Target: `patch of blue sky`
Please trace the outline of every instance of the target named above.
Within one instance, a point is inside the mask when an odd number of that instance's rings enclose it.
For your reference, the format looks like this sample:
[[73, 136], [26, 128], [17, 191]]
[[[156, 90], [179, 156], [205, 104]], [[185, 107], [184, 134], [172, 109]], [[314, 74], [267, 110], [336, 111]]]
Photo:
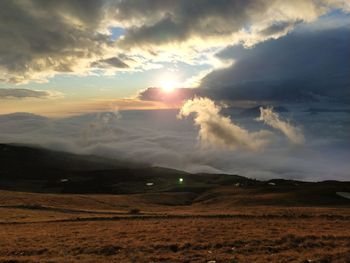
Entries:
[[125, 34], [126, 30], [124, 28], [118, 27], [112, 27], [110, 30], [111, 34], [110, 38], [112, 39], [110, 40], [114, 40], [113, 41], [117, 39], [123, 35]]

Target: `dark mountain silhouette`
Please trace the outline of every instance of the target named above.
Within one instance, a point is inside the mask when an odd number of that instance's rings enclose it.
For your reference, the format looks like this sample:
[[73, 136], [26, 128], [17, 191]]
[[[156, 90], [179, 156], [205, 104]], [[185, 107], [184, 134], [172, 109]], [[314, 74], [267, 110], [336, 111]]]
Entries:
[[350, 206], [350, 200], [337, 194], [341, 192], [350, 192], [350, 182], [327, 181], [321, 182], [306, 182], [278, 179], [266, 181], [255, 180], [236, 175], [222, 174], [193, 174], [173, 169], [157, 167], [150, 167], [143, 164], [128, 163], [94, 156], [82, 155], [60, 152], [29, 146], [5, 144], [0, 144], [0, 189], [16, 191], [50, 193], [93, 194], [132, 194], [157, 193], [159, 198], [157, 202], [161, 202], [162, 196], [167, 196], [171, 193], [180, 193], [182, 197], [187, 197], [181, 204], [189, 204], [194, 203], [236, 205], [285, 205]]

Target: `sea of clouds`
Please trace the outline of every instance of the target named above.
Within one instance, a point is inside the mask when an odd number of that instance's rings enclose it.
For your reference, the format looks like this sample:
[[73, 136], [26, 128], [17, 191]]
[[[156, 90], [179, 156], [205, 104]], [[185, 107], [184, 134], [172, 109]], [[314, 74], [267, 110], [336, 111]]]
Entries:
[[121, 160], [146, 163], [151, 165], [169, 167], [196, 173], [203, 172], [230, 173], [259, 179], [274, 178], [283, 178], [309, 180], [349, 180], [350, 131], [349, 112], [322, 112], [307, 111], [307, 107], [288, 106], [289, 112], [278, 112], [268, 107], [257, 108], [256, 115], [246, 114], [246, 109], [230, 108], [222, 109], [223, 105], [218, 105], [206, 98], [197, 98], [189, 101], [179, 110], [114, 111], [94, 113], [64, 118], [48, 118], [28, 113], [17, 113], [0, 116], [0, 143], [17, 143], [38, 145], [51, 149], [82, 154], [91, 154]]

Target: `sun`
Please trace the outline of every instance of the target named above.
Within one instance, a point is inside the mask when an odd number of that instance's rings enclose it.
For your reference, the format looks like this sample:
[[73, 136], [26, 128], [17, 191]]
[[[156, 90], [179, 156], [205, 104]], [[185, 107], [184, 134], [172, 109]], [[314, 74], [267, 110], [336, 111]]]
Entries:
[[159, 79], [158, 84], [162, 89], [164, 92], [169, 93], [173, 92], [176, 88], [179, 88], [180, 84], [176, 75], [172, 74], [167, 74], [165, 75], [164, 75]]
[[171, 92], [174, 91], [176, 84], [174, 81], [169, 81], [169, 80], [167, 81], [163, 81], [165, 82], [161, 84], [161, 89], [162, 87], [163, 91], [167, 92]]

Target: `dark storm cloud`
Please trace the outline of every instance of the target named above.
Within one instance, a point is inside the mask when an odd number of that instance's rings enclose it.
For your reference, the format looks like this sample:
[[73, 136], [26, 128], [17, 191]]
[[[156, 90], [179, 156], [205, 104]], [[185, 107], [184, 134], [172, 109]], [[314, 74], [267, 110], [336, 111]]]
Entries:
[[310, 31], [306, 30], [300, 30], [290, 34], [283, 38], [262, 43], [251, 49], [245, 49], [241, 47], [232, 47], [223, 51], [219, 56], [225, 58], [232, 58], [236, 61], [231, 67], [215, 71], [205, 77], [202, 83], [203, 93], [217, 99], [248, 100], [263, 100], [294, 101], [317, 100], [321, 98], [325, 98], [346, 101], [350, 102], [350, 59], [350, 26], [342, 28]]
[[101, 55], [108, 44], [108, 39], [106, 35], [100, 34], [96, 31], [99, 27], [103, 13], [104, 1], [96, 1], [92, 0], [82, 1], [68, 1], [36, 0], [11, 1], [5, 0], [0, 2], [0, 78], [8, 82], [18, 83], [27, 81], [29, 79], [35, 79], [39, 80], [49, 75], [59, 72], [73, 72], [82, 70], [81, 65]]
[[281, 22], [277, 22], [262, 30], [260, 33], [261, 34], [265, 36], [273, 35], [290, 29], [294, 27], [297, 24], [301, 22], [301, 21], [292, 22], [288, 21], [279, 21]]
[[122, 44], [127, 45], [136, 45], [151, 44], [155, 43], [160, 44], [172, 42], [179, 42], [183, 41], [189, 37], [189, 34], [185, 28], [178, 24], [174, 21], [171, 15], [167, 15], [167, 16], [163, 18], [155, 24], [150, 26], [145, 25], [138, 28], [131, 28], [127, 33], [126, 38], [122, 40]]
[[[244, 43], [247, 47], [268, 39], [281, 37], [292, 30], [296, 23], [313, 21], [322, 15], [336, 8], [350, 11], [349, 6], [345, 0], [321, 0], [317, 1], [307, 0], [292, 1], [274, 0], [265, 1], [255, 0], [177, 0], [101, 0], [2, 0], [0, 4], [0, 80], [13, 83], [23, 83], [31, 80], [40, 81], [59, 73], [83, 74], [91, 72], [91, 67], [98, 65], [109, 70], [114, 67], [119, 69], [146, 68], [150, 65], [168, 59], [167, 52], [176, 53], [176, 60], [195, 60], [206, 55], [204, 51], [218, 46], [222, 48], [235, 43]], [[113, 41], [113, 27], [122, 28], [124, 35]], [[120, 57], [120, 53], [138, 61], [133, 63]], [[160, 54], [162, 50], [165, 56], [150, 56], [150, 54]], [[169, 44], [177, 45], [169, 48]]]
[[0, 89], [0, 99], [15, 98], [46, 98], [51, 96], [50, 92], [46, 91], [41, 91], [25, 89]]
[[[185, 42], [194, 39], [198, 45], [198, 40], [214, 39], [215, 40], [226, 39], [232, 41], [241, 41], [249, 45], [271, 38], [276, 38], [285, 34], [297, 24], [304, 21], [309, 22], [328, 11], [334, 8], [348, 9], [349, 7], [345, 1], [314, 1], [304, 0], [291, 2], [271, 0], [267, 1], [249, 0], [194, 0], [190, 1], [186, 0], [138, 0], [132, 1], [120, 0], [115, 5], [117, 11], [115, 14], [118, 20], [125, 23], [128, 28], [125, 37], [119, 42], [126, 46], [151, 46], [156, 43], [159, 45], [168, 43]], [[246, 30], [247, 35], [239, 34]]]
[[208, 39], [209, 38], [225, 38], [245, 27], [248, 23], [252, 24], [263, 17], [268, 10], [270, 5], [269, 1], [257, 1], [253, 0], [239, 1], [229, 1], [225, 0], [211, 1], [212, 0], [176, 1], [167, 0], [163, 1], [121, 1], [118, 5], [119, 14], [118, 18], [130, 21], [139, 20], [143, 23], [141, 26], [134, 26], [129, 29], [124, 39], [120, 43], [127, 46], [134, 45], [151, 45], [155, 43], [160, 44], [172, 43], [188, 41], [192, 38]]
[[121, 1], [118, 7], [120, 11], [121, 17], [130, 20], [130, 17], [136, 19], [140, 16], [145, 24], [141, 26], [132, 28], [128, 31], [125, 38], [122, 42], [128, 45], [140, 45], [156, 43], [160, 43], [179, 42], [187, 40], [192, 37], [200, 37], [207, 38], [211, 36], [224, 36], [237, 31], [243, 27], [244, 23], [249, 22], [253, 19], [253, 15], [250, 15], [249, 9], [253, 14], [255, 10], [259, 10], [263, 12], [268, 8], [268, 2], [254, 1], [250, 0], [246, 1], [212, 1], [208, 0], [202, 1], [174, 1], [166, 0], [164, 1]]
[[97, 61], [92, 63], [92, 66], [100, 67], [102, 68], [107, 67], [124, 68], [129, 68], [129, 66], [119, 58], [117, 57], [112, 57], [110, 58], [109, 58]]

